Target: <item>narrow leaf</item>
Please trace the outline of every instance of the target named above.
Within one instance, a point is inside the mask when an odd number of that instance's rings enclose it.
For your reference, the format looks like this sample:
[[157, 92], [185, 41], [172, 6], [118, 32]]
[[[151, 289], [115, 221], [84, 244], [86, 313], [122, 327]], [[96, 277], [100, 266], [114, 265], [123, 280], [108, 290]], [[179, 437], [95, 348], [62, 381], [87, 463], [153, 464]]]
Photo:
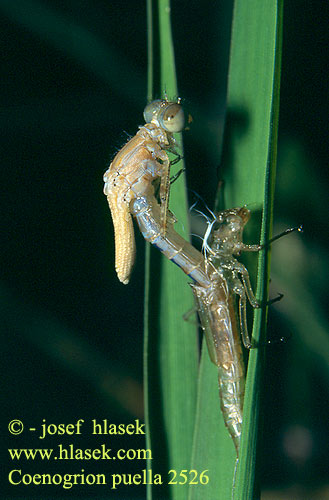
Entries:
[[[169, 499], [182, 500], [187, 498], [188, 486], [175, 484], [168, 487], [168, 482], [174, 478], [174, 473], [167, 475], [170, 470], [179, 471], [188, 468], [190, 462], [196, 403], [196, 390], [198, 363], [197, 328], [183, 320], [183, 314], [194, 306], [188, 279], [181, 270], [159, 254], [158, 250], [152, 248], [147, 252], [146, 277], [145, 326], [145, 370], [146, 408], [148, 428], [148, 444], [152, 447], [153, 460], [148, 465], [154, 472], [161, 473], [164, 483], [162, 487], [156, 486], [148, 488], [148, 498], [158, 498], [163, 496]], [[170, 0], [160, 0], [156, 2], [148, 1], [149, 58], [148, 91], [149, 98], [162, 97], [166, 95], [173, 100], [177, 97], [177, 87], [170, 17]], [[179, 221], [175, 227], [187, 240], [189, 236], [185, 183], [182, 176], [171, 188], [170, 201], [170, 209]], [[181, 148], [181, 140], [178, 136], [177, 140]]]
[[[249, 203], [253, 214], [253, 221], [249, 223], [247, 238], [256, 243], [260, 236], [256, 228], [262, 217], [261, 239], [268, 239], [271, 227], [273, 195], [275, 174], [281, 42], [282, 5], [275, 2], [264, 2], [236, 0], [233, 21], [229, 76], [226, 132], [223, 162], [224, 198], [225, 207], [242, 206]], [[249, 358], [247, 383], [244, 407], [242, 441], [234, 491], [232, 492], [235, 463], [234, 447], [220, 419], [219, 412], [218, 390], [213, 380], [216, 375], [205, 358], [201, 364], [197, 416], [192, 467], [198, 470], [205, 467], [209, 469], [210, 484], [204, 488], [202, 498], [216, 499], [255, 500], [259, 494], [255, 480], [259, 421], [261, 381], [264, 361], [264, 351], [258, 348], [251, 351]], [[257, 286], [257, 296], [259, 300], [266, 300], [267, 292], [269, 259], [264, 251], [259, 256]], [[266, 313], [263, 309], [255, 312], [253, 339], [256, 344], [265, 328]], [[200, 498], [201, 485], [196, 491], [191, 488], [190, 499]], [[218, 426], [209, 416], [218, 414]], [[248, 264], [248, 269], [252, 271], [252, 266]]]

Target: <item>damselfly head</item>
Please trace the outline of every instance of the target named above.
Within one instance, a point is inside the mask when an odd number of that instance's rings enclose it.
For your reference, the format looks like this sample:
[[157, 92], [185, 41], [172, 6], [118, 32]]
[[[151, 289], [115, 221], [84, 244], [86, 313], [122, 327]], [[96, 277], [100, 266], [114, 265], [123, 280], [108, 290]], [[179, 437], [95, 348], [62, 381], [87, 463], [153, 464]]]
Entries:
[[180, 99], [178, 102], [172, 102], [165, 99], [162, 99], [153, 101], [146, 106], [143, 113], [144, 119], [146, 123], [153, 123], [162, 128], [168, 132], [172, 133], [176, 132], [180, 132], [184, 129], [185, 123], [185, 118], [184, 111], [180, 103]]

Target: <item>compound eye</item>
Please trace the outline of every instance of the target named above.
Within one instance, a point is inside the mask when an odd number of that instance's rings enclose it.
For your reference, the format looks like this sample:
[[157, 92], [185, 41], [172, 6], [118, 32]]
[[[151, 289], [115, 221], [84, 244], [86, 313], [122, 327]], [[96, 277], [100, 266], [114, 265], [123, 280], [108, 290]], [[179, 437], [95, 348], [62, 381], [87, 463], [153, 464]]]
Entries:
[[179, 132], [183, 130], [185, 123], [185, 119], [184, 112], [181, 106], [177, 103], [174, 103], [167, 106], [161, 114], [159, 118], [159, 123], [166, 131], [171, 132]]
[[144, 109], [143, 115], [146, 123], [150, 123], [156, 114], [158, 114], [159, 110], [160, 110], [162, 105], [163, 105], [163, 100], [155, 100], [147, 104], [147, 105]]

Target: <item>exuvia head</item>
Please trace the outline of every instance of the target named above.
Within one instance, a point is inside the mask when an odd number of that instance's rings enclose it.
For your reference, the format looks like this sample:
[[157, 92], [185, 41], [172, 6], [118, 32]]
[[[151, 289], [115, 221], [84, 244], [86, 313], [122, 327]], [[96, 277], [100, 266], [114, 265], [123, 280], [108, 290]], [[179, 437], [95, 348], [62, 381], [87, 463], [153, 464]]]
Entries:
[[229, 209], [216, 213], [216, 219], [213, 221], [211, 231], [209, 235], [209, 243], [207, 240], [207, 250], [211, 253], [215, 254], [219, 252], [223, 253], [232, 252], [236, 243], [242, 241], [242, 233], [245, 225], [248, 221], [250, 217], [250, 211], [245, 207], [237, 208]]
[[243, 229], [246, 224], [250, 218], [250, 211], [244, 206], [240, 208], [234, 208], [221, 211], [216, 214], [216, 222], [213, 229], [214, 231], [218, 231], [222, 230], [224, 232], [234, 233]]
[[145, 108], [143, 115], [146, 123], [154, 123], [158, 126], [162, 128], [166, 131], [172, 133], [176, 132], [180, 132], [184, 129], [185, 123], [185, 118], [183, 109], [180, 103], [180, 99], [178, 99], [178, 102], [172, 102], [165, 99], [161, 99], [150, 102]]

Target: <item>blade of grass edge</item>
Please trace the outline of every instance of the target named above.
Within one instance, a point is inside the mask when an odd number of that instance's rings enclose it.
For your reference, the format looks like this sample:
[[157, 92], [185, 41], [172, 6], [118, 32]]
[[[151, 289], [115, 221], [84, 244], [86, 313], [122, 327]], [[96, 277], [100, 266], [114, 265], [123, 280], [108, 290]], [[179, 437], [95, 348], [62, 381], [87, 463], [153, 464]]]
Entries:
[[[258, 446], [257, 431], [263, 424], [259, 421], [261, 409], [261, 393], [263, 389], [263, 379], [265, 368], [265, 357], [266, 351], [264, 346], [254, 350], [250, 353], [248, 367], [244, 408], [244, 422], [241, 449], [241, 466], [236, 485], [237, 498], [255, 499], [255, 495], [260, 496], [260, 485], [255, 485], [251, 479], [256, 473], [256, 468], [259, 461], [257, 454], [257, 444]], [[273, 8], [270, 19], [273, 23], [273, 40], [274, 44], [273, 51], [273, 74], [272, 95], [270, 111], [269, 136], [264, 191], [264, 202], [261, 235], [261, 242], [269, 241], [272, 233], [274, 196], [276, 172], [279, 116], [280, 90], [282, 44], [283, 0], [279, 0]], [[264, 302], [268, 299], [268, 293], [270, 274], [270, 252], [261, 252], [258, 261], [257, 288], [257, 299]], [[267, 309], [255, 311], [252, 335], [256, 342], [265, 345], [266, 339]]]
[[[264, 206], [262, 229], [262, 240], [267, 239], [270, 232], [275, 174], [276, 148], [280, 70], [282, 3], [278, 9], [276, 3], [262, 3], [252, 0], [252, 4], [236, 0], [233, 20], [229, 75], [227, 121], [229, 144], [224, 147], [229, 153], [223, 159], [225, 171], [225, 195], [226, 207], [239, 206], [250, 203], [260, 211]], [[221, 420], [218, 426], [211, 415], [219, 416], [219, 407], [216, 368], [211, 366], [204, 348], [199, 378], [197, 415], [193, 451], [192, 467], [198, 470], [207, 467], [209, 471], [210, 482], [206, 488], [200, 485], [195, 490], [191, 488], [189, 500], [200, 498], [202, 488], [202, 498], [212, 500], [231, 498], [235, 459], [234, 447]], [[260, 382], [264, 353], [257, 349], [251, 351], [248, 371], [244, 413], [244, 426], [239, 464], [234, 495], [235, 500], [255, 500], [257, 494], [255, 486], [255, 464], [258, 421]], [[259, 271], [257, 283], [257, 298], [267, 297], [269, 259], [262, 253], [259, 257]], [[263, 311], [256, 311], [252, 338], [259, 339], [260, 329], [266, 325], [266, 315]]]
[[[187, 285], [188, 279], [178, 268], [158, 254], [157, 249], [147, 248], [145, 303], [145, 335], [144, 364], [146, 417], [148, 428], [147, 443], [152, 449], [153, 459], [147, 466], [157, 472], [157, 464], [164, 475], [170, 469], [179, 471], [188, 467], [190, 461], [196, 402], [196, 386], [198, 363], [198, 357], [196, 327], [183, 321], [183, 313], [193, 306], [192, 293]], [[157, 91], [161, 97], [166, 93], [170, 99], [177, 96], [177, 89], [173, 46], [170, 19], [170, 2], [166, 0], [148, 1], [148, 23], [158, 27], [159, 34], [149, 31], [149, 62], [152, 66], [148, 71], [148, 97], [153, 98]], [[187, 200], [184, 180], [182, 176], [171, 190], [170, 207], [179, 221], [175, 230], [182, 233], [182, 225], [184, 229], [184, 237], [188, 239]], [[156, 486], [156, 498], [164, 494], [175, 500], [185, 500], [187, 496], [187, 488], [180, 485], [167, 491]], [[160, 89], [154, 88], [158, 75], [154, 75], [156, 68], [160, 73]], [[156, 411], [162, 406], [162, 414], [160, 418], [156, 418]], [[152, 487], [148, 486], [148, 499], [152, 499]], [[161, 458], [166, 455], [167, 464], [161, 464]], [[171, 479], [167, 475], [162, 478], [166, 484]], [[154, 60], [158, 48], [160, 61]], [[156, 35], [159, 47], [154, 47]], [[155, 457], [153, 450], [162, 454]], [[177, 141], [181, 147], [181, 140], [178, 136]], [[161, 442], [165, 445], [161, 449]]]
[[[144, 412], [146, 449], [152, 449], [152, 444], [150, 428], [149, 401], [149, 374], [148, 365], [149, 335], [148, 321], [149, 307], [149, 301], [150, 289], [149, 285], [150, 273], [150, 245], [145, 245], [145, 273], [144, 296], [144, 313], [143, 317], [144, 327], [143, 352], [143, 377], [144, 399]], [[153, 34], [152, 11], [152, 0], [146, 0], [147, 22], [147, 99], [149, 103], [153, 97]], [[152, 500], [152, 489], [150, 484], [146, 484], [146, 495], [148, 500]], [[152, 467], [151, 460], [146, 460], [146, 467], [148, 474]]]
[[[149, 377], [148, 362], [149, 340], [149, 329], [148, 320], [150, 303], [149, 305], [150, 288], [149, 284], [150, 274], [150, 245], [145, 245], [145, 273], [144, 296], [144, 315], [143, 319], [144, 325], [143, 356], [143, 375], [144, 397], [144, 410], [146, 449], [152, 449], [152, 445], [149, 408]], [[146, 0], [147, 20], [147, 84], [147, 99], [149, 103], [153, 97], [153, 34], [152, 11], [152, 0]], [[152, 500], [152, 486], [148, 483], [146, 486], [146, 495], [148, 500]], [[152, 461], [148, 459], [146, 461], [146, 468], [148, 472], [152, 469]]]

